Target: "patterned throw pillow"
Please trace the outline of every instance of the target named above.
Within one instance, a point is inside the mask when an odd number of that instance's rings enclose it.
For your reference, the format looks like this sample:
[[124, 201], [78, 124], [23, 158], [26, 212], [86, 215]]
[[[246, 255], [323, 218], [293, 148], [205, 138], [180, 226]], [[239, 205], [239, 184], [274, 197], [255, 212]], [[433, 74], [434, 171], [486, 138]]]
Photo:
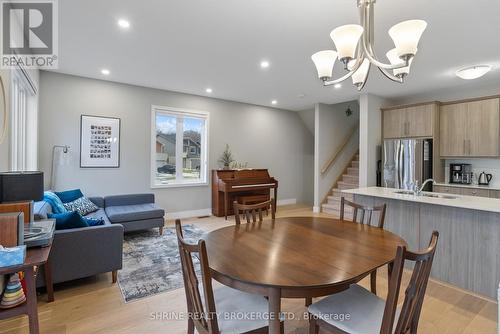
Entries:
[[76, 211], [82, 216], [84, 216], [90, 213], [97, 211], [99, 208], [91, 201], [87, 198], [86, 197], [82, 197], [72, 202], [71, 202], [63, 204], [66, 210], [71, 212], [72, 211]]

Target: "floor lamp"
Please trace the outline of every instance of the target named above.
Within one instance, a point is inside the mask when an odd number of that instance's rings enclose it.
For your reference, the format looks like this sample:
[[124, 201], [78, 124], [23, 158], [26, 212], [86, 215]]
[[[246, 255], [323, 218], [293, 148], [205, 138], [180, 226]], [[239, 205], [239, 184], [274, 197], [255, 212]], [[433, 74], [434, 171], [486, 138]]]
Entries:
[[55, 191], [54, 187], [56, 186], [56, 152], [58, 149], [62, 149], [60, 156], [59, 154], [59, 159], [57, 159], [57, 165], [61, 164], [62, 163], [60, 162], [65, 160], [65, 158], [62, 159], [60, 158], [66, 156], [69, 152], [70, 147], [67, 145], [55, 145], [53, 146], [52, 155], [51, 176], [50, 183], [50, 189]]

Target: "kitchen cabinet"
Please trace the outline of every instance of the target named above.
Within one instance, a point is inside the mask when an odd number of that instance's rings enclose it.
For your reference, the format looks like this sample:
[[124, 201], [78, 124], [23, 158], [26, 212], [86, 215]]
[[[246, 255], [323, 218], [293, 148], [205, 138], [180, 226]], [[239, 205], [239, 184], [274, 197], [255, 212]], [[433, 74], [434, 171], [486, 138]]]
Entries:
[[469, 196], [486, 197], [496, 197], [492, 194], [496, 191], [493, 190], [477, 188], [467, 187], [453, 186], [433, 185], [433, 192], [452, 194]]
[[494, 98], [475, 101], [442, 105], [440, 109], [440, 155], [446, 157], [496, 157], [500, 156], [500, 98]]
[[432, 137], [435, 133], [434, 128], [438, 121], [437, 112], [437, 104], [433, 103], [424, 104], [398, 108], [382, 109], [383, 115], [383, 137], [388, 139], [393, 138], [424, 137]]

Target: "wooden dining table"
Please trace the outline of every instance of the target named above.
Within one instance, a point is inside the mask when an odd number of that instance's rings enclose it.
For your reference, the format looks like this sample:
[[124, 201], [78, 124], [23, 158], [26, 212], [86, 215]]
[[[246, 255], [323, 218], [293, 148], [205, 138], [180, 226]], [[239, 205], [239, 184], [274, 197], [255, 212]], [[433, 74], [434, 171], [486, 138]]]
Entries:
[[211, 272], [214, 279], [227, 286], [243, 291], [269, 297], [269, 333], [280, 333], [281, 298], [311, 298], [333, 294], [347, 289], [350, 285], [359, 281], [375, 269], [393, 262], [397, 246], [407, 246], [406, 241], [391, 232], [372, 226], [329, 218], [309, 217], [290, 217], [225, 227], [208, 233], [205, 237]]

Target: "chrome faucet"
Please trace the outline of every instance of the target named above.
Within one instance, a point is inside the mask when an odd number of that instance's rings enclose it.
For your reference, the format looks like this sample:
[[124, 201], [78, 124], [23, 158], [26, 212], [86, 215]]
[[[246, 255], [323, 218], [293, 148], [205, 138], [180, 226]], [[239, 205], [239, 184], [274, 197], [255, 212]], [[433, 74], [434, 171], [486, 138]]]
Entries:
[[419, 196], [420, 196], [423, 190], [427, 184], [427, 183], [432, 182], [432, 184], [435, 184], [435, 181], [432, 179], [429, 179], [425, 180], [420, 188], [418, 186], [418, 179], [413, 186], [413, 189], [414, 195]]

